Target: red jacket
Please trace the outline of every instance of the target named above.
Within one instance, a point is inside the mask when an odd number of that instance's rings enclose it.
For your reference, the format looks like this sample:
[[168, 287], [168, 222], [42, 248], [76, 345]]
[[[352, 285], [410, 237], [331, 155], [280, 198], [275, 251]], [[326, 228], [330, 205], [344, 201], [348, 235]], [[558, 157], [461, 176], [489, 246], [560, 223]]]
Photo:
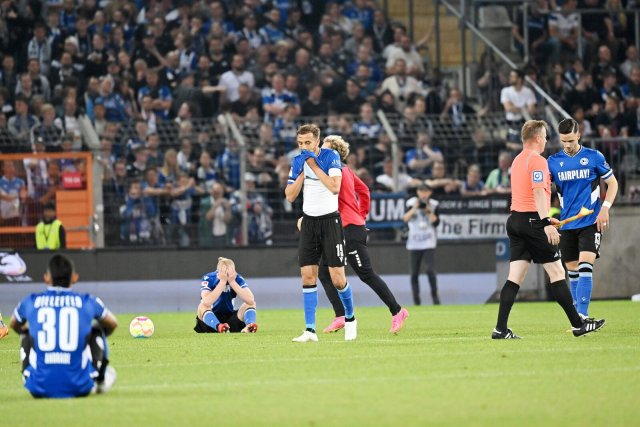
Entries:
[[365, 220], [369, 212], [370, 206], [370, 193], [368, 188], [355, 174], [348, 166], [343, 166], [342, 171], [342, 179], [338, 202], [343, 227], [350, 225], [365, 225]]

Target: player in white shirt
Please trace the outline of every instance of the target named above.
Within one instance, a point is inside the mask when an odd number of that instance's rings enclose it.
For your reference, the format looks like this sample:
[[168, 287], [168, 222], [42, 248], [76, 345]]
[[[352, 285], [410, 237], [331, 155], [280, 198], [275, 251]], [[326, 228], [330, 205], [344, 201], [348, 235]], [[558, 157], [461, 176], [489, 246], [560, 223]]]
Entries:
[[285, 195], [287, 200], [292, 203], [302, 191], [303, 195], [303, 217], [301, 225], [298, 254], [303, 286], [305, 324], [306, 328], [302, 335], [293, 339], [294, 342], [317, 341], [316, 328], [316, 320], [318, 264], [323, 254], [328, 263], [331, 279], [338, 292], [345, 309], [345, 340], [355, 340], [357, 335], [357, 322], [355, 318], [351, 288], [347, 282], [345, 272], [346, 260], [344, 235], [340, 215], [338, 211], [338, 198], [342, 177], [342, 165], [339, 155], [335, 150], [320, 148], [320, 130], [316, 125], [308, 124], [297, 128], [297, 142], [301, 152], [293, 160]]

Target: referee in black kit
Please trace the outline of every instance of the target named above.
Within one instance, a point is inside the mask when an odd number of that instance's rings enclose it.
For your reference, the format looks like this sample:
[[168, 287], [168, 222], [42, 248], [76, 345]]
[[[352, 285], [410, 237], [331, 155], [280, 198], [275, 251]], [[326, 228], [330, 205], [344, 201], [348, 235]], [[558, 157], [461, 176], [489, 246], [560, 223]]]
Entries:
[[604, 326], [606, 320], [582, 319], [577, 312], [567, 283], [558, 248], [560, 237], [558, 230], [554, 226], [559, 220], [550, 217], [551, 178], [547, 162], [541, 154], [545, 148], [547, 137], [547, 123], [540, 120], [529, 120], [523, 125], [521, 133], [523, 151], [513, 160], [511, 176], [512, 197], [511, 214], [507, 222], [507, 231], [510, 242], [510, 264], [508, 278], [500, 293], [500, 301], [497, 324], [492, 334], [492, 339], [520, 339], [507, 325], [509, 315], [521, 283], [525, 277], [531, 262], [542, 264], [550, 278], [552, 294], [563, 309], [571, 323], [574, 336], [578, 337], [597, 330]]

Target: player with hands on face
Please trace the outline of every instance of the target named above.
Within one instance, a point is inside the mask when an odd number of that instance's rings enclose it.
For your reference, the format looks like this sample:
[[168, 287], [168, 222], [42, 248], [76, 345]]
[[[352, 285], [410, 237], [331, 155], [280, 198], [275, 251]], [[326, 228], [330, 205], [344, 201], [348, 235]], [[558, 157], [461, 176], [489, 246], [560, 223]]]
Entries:
[[352, 291], [345, 274], [346, 256], [345, 238], [343, 230], [338, 200], [342, 182], [342, 163], [338, 154], [334, 149], [320, 148], [320, 129], [315, 124], [307, 124], [299, 127], [296, 134], [296, 141], [302, 153], [293, 160], [285, 195], [287, 200], [292, 204], [301, 192], [303, 193], [303, 216], [301, 224], [298, 252], [298, 258], [302, 282], [305, 329], [301, 336], [293, 338], [293, 342], [318, 342], [316, 331], [316, 311], [318, 299], [317, 286], [319, 263], [322, 256], [326, 260], [331, 281], [337, 290], [345, 311], [345, 341], [355, 340], [357, 336], [357, 322], [355, 317]]
[[[256, 305], [254, 296], [243, 277], [237, 273], [234, 261], [227, 258], [219, 257], [216, 271], [205, 274], [201, 282], [201, 301], [197, 309], [196, 325], [193, 329], [198, 333], [224, 333], [231, 332], [254, 333], [259, 329], [256, 320]], [[234, 300], [238, 296], [243, 302], [237, 310], [234, 309]]]

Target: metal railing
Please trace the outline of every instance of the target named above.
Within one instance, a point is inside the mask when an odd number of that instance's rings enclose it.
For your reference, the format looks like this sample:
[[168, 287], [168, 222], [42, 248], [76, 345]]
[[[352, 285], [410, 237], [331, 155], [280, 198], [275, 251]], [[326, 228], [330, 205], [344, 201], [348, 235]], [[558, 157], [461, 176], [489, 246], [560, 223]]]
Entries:
[[[517, 65], [476, 27], [472, 22], [467, 19], [465, 4], [465, 0], [460, 0], [460, 10], [456, 9], [448, 0], [436, 0], [435, 6], [436, 8], [436, 30], [436, 63], [439, 68], [441, 61], [440, 54], [440, 34], [439, 15], [440, 5], [444, 6], [447, 10], [459, 19], [460, 23], [462, 51], [462, 71], [463, 93], [466, 93], [466, 72], [467, 68], [466, 49], [466, 30], [471, 31], [474, 36], [478, 38], [495, 54], [505, 63], [513, 69], [518, 69]], [[525, 75], [525, 79], [535, 92], [539, 95], [560, 114], [564, 117], [570, 116], [551, 96], [534, 81]]]
[[[447, 176], [459, 180], [464, 180], [468, 166], [475, 163], [481, 166], [483, 179], [497, 165], [499, 152], [510, 149], [514, 154], [518, 151], [517, 141], [511, 141], [511, 145], [507, 145], [508, 136], [504, 114], [494, 113], [481, 116], [468, 114], [462, 122], [456, 123], [438, 115], [422, 116], [423, 125], [420, 132], [431, 133], [432, 146], [443, 153], [447, 170]], [[355, 127], [345, 127], [341, 129], [332, 129], [326, 117], [299, 117], [299, 123], [318, 123], [325, 136], [329, 132], [340, 134], [356, 149], [370, 149], [382, 136], [390, 141], [386, 153], [393, 158], [394, 169], [393, 173], [394, 187], [397, 188], [399, 172], [407, 172], [414, 178], [422, 179], [430, 176], [407, 171], [403, 154], [416, 147], [416, 134], [406, 132], [406, 117], [379, 113], [374, 118], [380, 126], [378, 136], [372, 138], [359, 136], [354, 131]], [[583, 139], [583, 145], [601, 150], [612, 167], [620, 183], [620, 191], [617, 203], [640, 203], [640, 137], [632, 138], [613, 137], [609, 138], [588, 137]], [[300, 212], [295, 208], [288, 212], [276, 208], [275, 203], [283, 204], [284, 199], [282, 188], [276, 188], [275, 193], [267, 189], [254, 191], [273, 204], [273, 244], [286, 244], [295, 242], [294, 221]], [[247, 159], [250, 151], [258, 145], [257, 135], [238, 127], [231, 116], [226, 116], [224, 121], [225, 127], [218, 135], [210, 135], [226, 142], [231, 135], [242, 147], [241, 163], [243, 172], [248, 169]], [[240, 233], [232, 235], [241, 237], [232, 245], [246, 245], [250, 242], [248, 232], [247, 183], [242, 172], [239, 184], [239, 191], [235, 191]], [[112, 206], [111, 213], [103, 218], [107, 229], [119, 231], [126, 223], [119, 206]], [[95, 240], [96, 247], [126, 245], [179, 245], [179, 239], [157, 243], [120, 241], [111, 239]], [[190, 247], [202, 246], [200, 222], [196, 219], [188, 224], [187, 231], [192, 236]], [[213, 133], [214, 123], [221, 123], [211, 119], [193, 119], [193, 128], [204, 129]], [[380, 164], [366, 162], [357, 166], [375, 178], [381, 168]], [[175, 147], [178, 140], [171, 131], [163, 135], [164, 149]], [[552, 141], [549, 145], [549, 152], [554, 153], [562, 148]], [[344, 115], [345, 123], [355, 124], [357, 117]], [[97, 207], [108, 202], [97, 194]], [[171, 224], [162, 223], [167, 235], [171, 234]], [[481, 129], [485, 140], [478, 142], [476, 132]], [[98, 181], [100, 176], [94, 169], [93, 179]], [[120, 143], [125, 144], [127, 135], [123, 133]], [[169, 196], [164, 196], [165, 204], [171, 202]], [[538, 111], [533, 117], [539, 117], [544, 111]], [[102, 154], [94, 150], [95, 157]], [[373, 187], [372, 192], [380, 191]], [[165, 129], [174, 129], [170, 125]], [[223, 149], [222, 144], [217, 152]]]
[[[613, 14], [622, 13], [626, 15], [633, 15], [634, 27], [634, 43], [637, 49], [640, 50], [640, 10], [634, 9], [626, 9], [619, 11], [614, 11], [607, 9], [577, 9], [567, 12], [561, 11], [548, 11], [551, 13], [576, 14], [578, 17], [578, 30], [577, 50], [576, 54], [582, 59], [584, 45], [585, 43], [582, 30], [582, 20], [584, 15], [595, 14]], [[473, 22], [477, 27], [478, 19], [478, 15], [480, 8], [487, 6], [504, 5], [511, 8], [512, 23], [516, 23], [518, 10], [522, 11], [522, 19], [524, 24], [528, 21], [529, 11], [529, 6], [532, 2], [521, 0], [471, 0], [473, 11]], [[528, 62], [530, 57], [529, 46], [529, 30], [527, 25], [523, 25], [523, 38], [525, 42], [523, 47], [524, 51], [524, 62]]]
[[242, 245], [248, 245], [248, 226], [247, 203], [247, 188], [245, 176], [247, 169], [247, 145], [244, 136], [239, 130], [231, 114], [227, 112], [224, 116], [227, 126], [232, 136], [237, 142], [239, 147], [240, 163], [240, 207], [241, 224], [240, 225]]

